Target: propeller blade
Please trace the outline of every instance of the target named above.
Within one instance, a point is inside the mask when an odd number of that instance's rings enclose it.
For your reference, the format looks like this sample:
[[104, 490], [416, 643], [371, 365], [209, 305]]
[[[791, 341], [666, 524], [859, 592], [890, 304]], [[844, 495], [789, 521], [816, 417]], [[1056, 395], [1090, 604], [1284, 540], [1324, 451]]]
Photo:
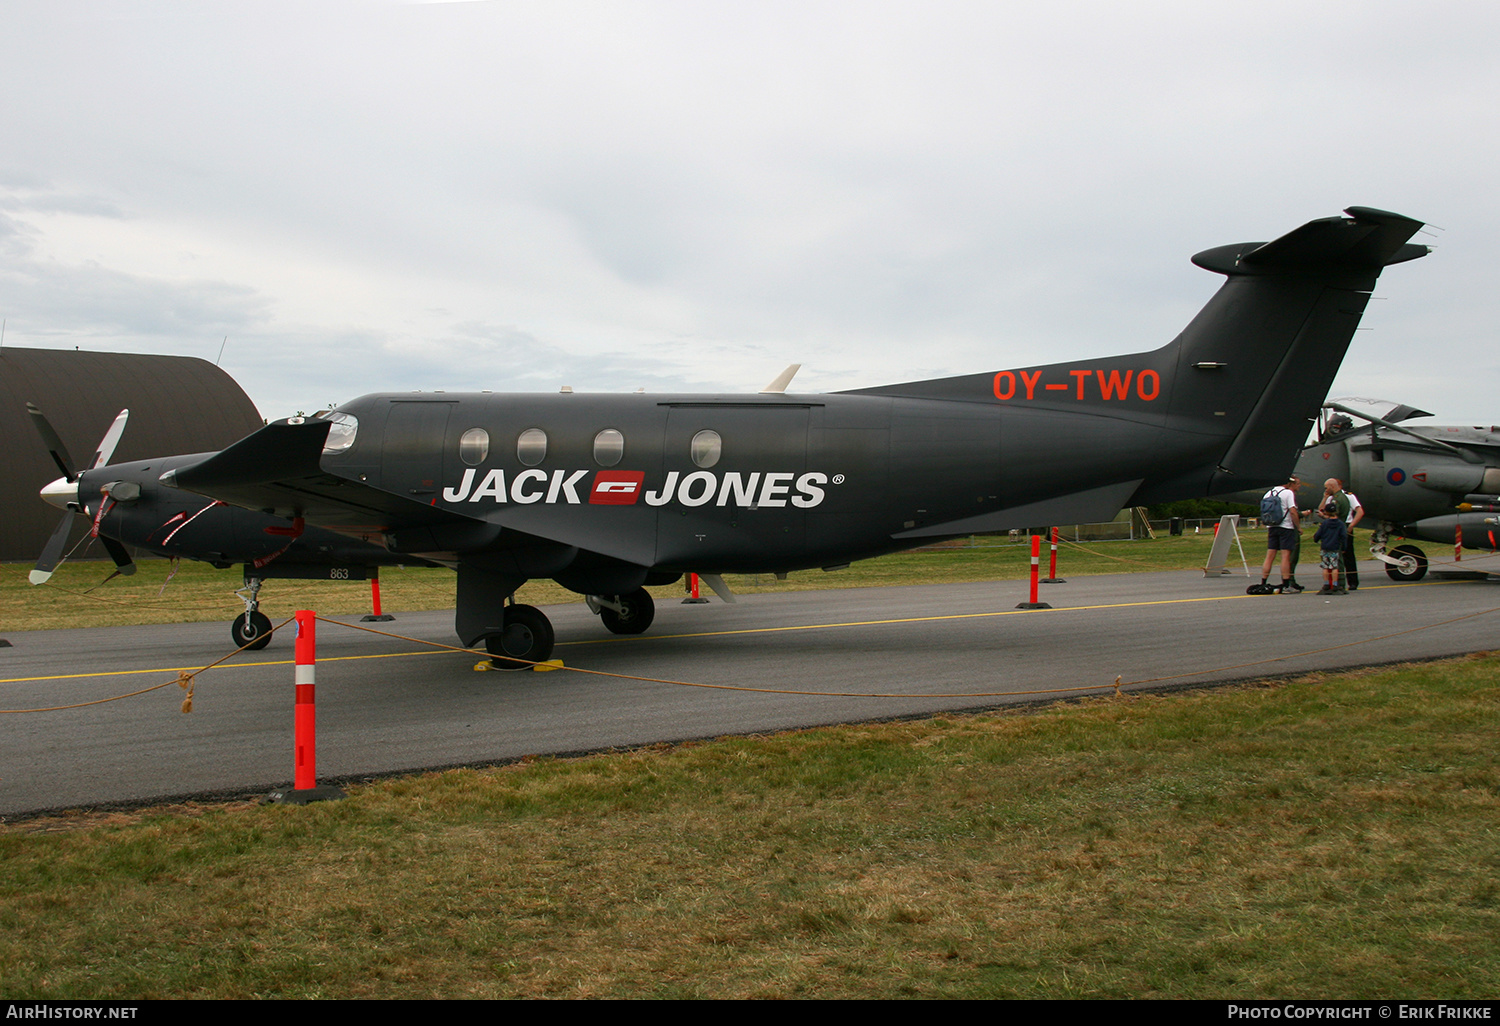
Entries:
[[107, 464], [112, 456], [125, 428], [129, 415], [129, 409], [122, 409], [106, 432], [101, 441], [90, 469], [96, 469]]
[[63, 549], [68, 539], [69, 531], [73, 521], [73, 514], [65, 513], [57, 528], [49, 539], [35, 567], [30, 573], [28, 578], [31, 585], [40, 585], [49, 580], [61, 560]]
[[34, 426], [52, 458], [69, 483], [75, 482], [77, 478], [72, 459], [62, 441], [38, 407], [28, 401], [26, 405]]
[[117, 569], [115, 573], [119, 575], [128, 576], [136, 572], [136, 565], [123, 544], [117, 540], [101, 535], [99, 539], [113, 560]]

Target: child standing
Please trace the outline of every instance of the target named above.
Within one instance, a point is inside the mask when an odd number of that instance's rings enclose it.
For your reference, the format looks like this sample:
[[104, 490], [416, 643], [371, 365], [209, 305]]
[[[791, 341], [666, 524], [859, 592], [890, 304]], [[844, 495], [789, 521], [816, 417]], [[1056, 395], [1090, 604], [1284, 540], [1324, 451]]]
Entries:
[[1348, 594], [1340, 579], [1340, 567], [1347, 529], [1333, 497], [1329, 497], [1319, 509], [1322, 520], [1314, 535], [1314, 540], [1318, 543], [1320, 551], [1320, 566], [1323, 571], [1324, 583], [1318, 594]]

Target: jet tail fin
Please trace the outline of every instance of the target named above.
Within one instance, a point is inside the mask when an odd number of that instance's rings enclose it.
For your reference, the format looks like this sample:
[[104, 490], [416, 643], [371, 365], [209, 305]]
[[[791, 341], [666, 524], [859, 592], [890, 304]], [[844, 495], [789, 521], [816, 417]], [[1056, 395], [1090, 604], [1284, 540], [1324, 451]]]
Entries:
[[971, 402], [999, 407], [1003, 481], [1014, 477], [1018, 498], [1030, 501], [1027, 476], [1046, 476], [1048, 468], [1028, 465], [1027, 438], [1067, 439], [1070, 464], [1081, 472], [1096, 465], [1100, 482], [1142, 480], [1128, 504], [1137, 505], [1233, 491], [1280, 482], [1289, 474], [1384, 267], [1426, 255], [1427, 247], [1408, 243], [1423, 222], [1375, 208], [1349, 207], [1346, 216], [1314, 220], [1274, 240], [1217, 247], [1195, 255], [1193, 262], [1228, 279], [1175, 340], [1152, 352], [859, 389], [854, 394]]
[[[1195, 264], [1230, 278], [1181, 338], [1184, 367], [1192, 367], [1206, 349], [1238, 351], [1240, 362], [1250, 364], [1241, 386], [1259, 393], [1217, 462], [1207, 489], [1209, 494], [1277, 482], [1289, 473], [1345, 354], [1383, 267], [1425, 256], [1429, 248], [1407, 242], [1423, 225], [1417, 220], [1368, 207], [1350, 207], [1346, 217], [1315, 220], [1275, 240], [1256, 246], [1222, 247], [1195, 255]], [[1219, 396], [1186, 388], [1173, 404], [1173, 413], [1189, 422], [1204, 415]], [[1282, 330], [1260, 334], [1246, 314], [1276, 319]]]

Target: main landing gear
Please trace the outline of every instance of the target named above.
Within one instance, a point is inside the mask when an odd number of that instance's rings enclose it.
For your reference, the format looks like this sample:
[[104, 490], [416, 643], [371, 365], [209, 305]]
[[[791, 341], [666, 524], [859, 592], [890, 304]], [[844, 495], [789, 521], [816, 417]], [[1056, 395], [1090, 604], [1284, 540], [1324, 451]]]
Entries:
[[261, 578], [246, 578], [245, 588], [235, 591], [245, 603], [245, 612], [231, 623], [231, 635], [236, 646], [245, 648], [250, 651], [257, 651], [266, 647], [272, 638], [272, 624], [268, 617], [258, 611], [258, 595], [263, 583]]
[[[551, 658], [555, 643], [554, 629], [545, 614], [530, 605], [510, 604], [504, 608], [502, 629], [483, 636], [484, 645], [491, 657], [491, 664], [498, 669], [525, 669]], [[599, 615], [604, 626], [612, 633], [624, 635], [639, 634], [648, 629], [654, 618], [654, 600], [643, 587], [629, 593], [614, 596], [588, 595], [586, 601], [591, 611]]]
[[550, 659], [555, 643], [554, 631], [549, 619], [539, 610], [529, 605], [514, 604], [505, 606], [501, 631], [484, 636], [485, 649], [491, 654], [491, 662], [497, 669], [523, 669]]
[[647, 630], [653, 621], [655, 611], [653, 598], [645, 588], [639, 588], [629, 593], [615, 596], [587, 595], [586, 601], [591, 611], [599, 615], [605, 628], [614, 634], [625, 635], [640, 634]]

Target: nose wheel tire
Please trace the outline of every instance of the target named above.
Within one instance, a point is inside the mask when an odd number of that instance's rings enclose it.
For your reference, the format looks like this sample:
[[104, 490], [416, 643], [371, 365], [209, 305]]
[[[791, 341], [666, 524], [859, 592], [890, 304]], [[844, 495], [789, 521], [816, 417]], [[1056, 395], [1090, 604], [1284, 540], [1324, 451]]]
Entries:
[[651, 595], [642, 587], [633, 592], [616, 597], [622, 611], [617, 611], [607, 607], [600, 609], [600, 617], [606, 629], [615, 634], [626, 635], [640, 634], [647, 630], [654, 619], [654, 602]]
[[502, 630], [485, 637], [486, 650], [490, 653], [492, 665], [502, 669], [524, 669], [535, 663], [543, 662], [550, 658], [555, 644], [554, 630], [546, 616], [533, 606], [513, 605], [505, 608]]
[[244, 647], [251, 651], [257, 651], [266, 647], [270, 643], [272, 624], [268, 617], [259, 611], [245, 613], [235, 619], [231, 625], [231, 634], [236, 647]]
[[1403, 545], [1395, 548], [1390, 552], [1391, 557], [1400, 560], [1399, 564], [1385, 564], [1385, 571], [1391, 579], [1400, 582], [1414, 582], [1423, 578], [1428, 571], [1428, 561], [1423, 552], [1415, 546]]

